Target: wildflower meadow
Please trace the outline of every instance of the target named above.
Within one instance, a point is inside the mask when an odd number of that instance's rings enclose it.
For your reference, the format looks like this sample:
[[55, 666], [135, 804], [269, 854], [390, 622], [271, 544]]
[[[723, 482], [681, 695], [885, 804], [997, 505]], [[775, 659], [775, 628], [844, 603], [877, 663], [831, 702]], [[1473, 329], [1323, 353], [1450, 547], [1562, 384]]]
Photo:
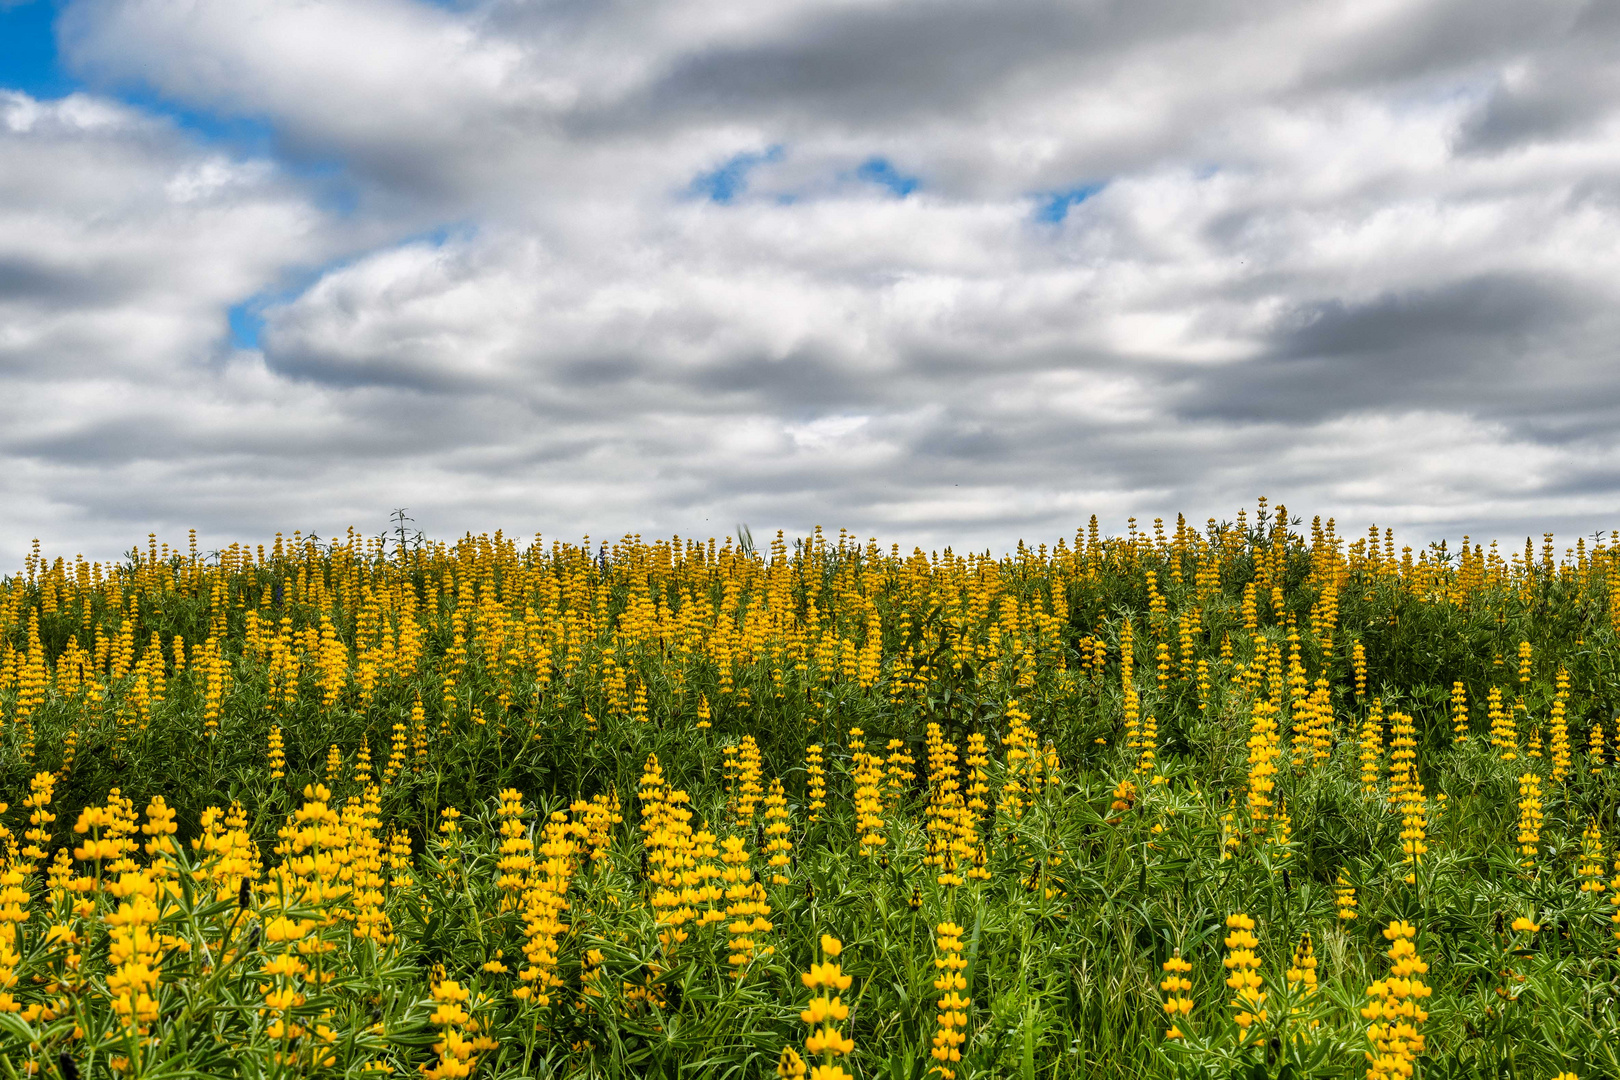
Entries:
[[1412, 548], [1378, 527], [1347, 535], [1262, 502], [1228, 521], [1132, 523], [1123, 537], [1089, 529], [1013, 553], [903, 550], [850, 536], [583, 541], [481, 535], [443, 543], [412, 533], [287, 538], [211, 551], [148, 540], [110, 564], [36, 550], [0, 587], [0, 1064], [5, 1077], [856, 1078], [860, 1079], [1620, 1077], [1619, 536]]

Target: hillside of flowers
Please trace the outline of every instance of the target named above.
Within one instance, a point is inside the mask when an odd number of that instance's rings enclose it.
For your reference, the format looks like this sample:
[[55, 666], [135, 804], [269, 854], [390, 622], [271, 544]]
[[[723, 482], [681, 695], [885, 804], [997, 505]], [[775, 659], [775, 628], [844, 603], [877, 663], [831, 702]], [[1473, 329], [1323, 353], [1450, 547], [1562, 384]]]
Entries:
[[112, 564], [38, 550], [0, 584], [0, 1066], [6, 1077], [924, 1078], [1596, 1077], [1620, 1075], [1619, 536], [1408, 548], [1388, 529], [1346, 533], [1262, 502], [1225, 522], [1136, 524], [1120, 537], [1089, 529], [1011, 554], [910, 550], [839, 536], [562, 542], [544, 537], [293, 536], [210, 552], [149, 539]]

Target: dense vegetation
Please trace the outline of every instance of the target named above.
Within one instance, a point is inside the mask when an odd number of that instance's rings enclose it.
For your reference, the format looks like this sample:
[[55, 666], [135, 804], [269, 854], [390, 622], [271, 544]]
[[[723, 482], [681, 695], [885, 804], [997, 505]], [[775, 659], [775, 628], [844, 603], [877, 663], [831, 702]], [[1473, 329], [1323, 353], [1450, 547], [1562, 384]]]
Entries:
[[1096, 529], [1010, 555], [886, 550], [840, 533], [754, 550], [751, 539], [520, 545], [499, 534], [440, 544], [406, 533], [200, 552], [150, 544], [112, 565], [32, 555], [0, 594], [0, 1050], [7, 1075], [236, 1075], [1010, 1077], [1619, 1075], [1614, 838], [1620, 537], [1500, 554], [1494, 544], [1398, 550], [1389, 531], [1345, 537], [1262, 504], [1252, 517], [1103, 538]]

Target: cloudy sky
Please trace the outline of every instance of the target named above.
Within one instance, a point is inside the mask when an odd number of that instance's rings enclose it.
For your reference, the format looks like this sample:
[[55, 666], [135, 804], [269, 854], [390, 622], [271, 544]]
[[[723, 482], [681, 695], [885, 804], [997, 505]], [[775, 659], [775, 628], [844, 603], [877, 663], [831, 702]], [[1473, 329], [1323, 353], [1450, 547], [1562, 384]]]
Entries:
[[151, 531], [178, 540], [194, 525], [206, 546], [283, 531], [379, 530], [401, 505], [432, 533], [723, 535], [741, 521], [760, 534], [841, 526], [891, 542], [1000, 548], [1070, 533], [1093, 513], [1115, 530], [1131, 515], [1229, 516], [1260, 493], [1358, 530], [1375, 521], [1414, 539], [1581, 533], [1620, 526], [1620, 9], [1616, 0], [359, 0], [0, 0], [0, 566], [17, 566], [32, 536], [54, 551], [108, 556]]

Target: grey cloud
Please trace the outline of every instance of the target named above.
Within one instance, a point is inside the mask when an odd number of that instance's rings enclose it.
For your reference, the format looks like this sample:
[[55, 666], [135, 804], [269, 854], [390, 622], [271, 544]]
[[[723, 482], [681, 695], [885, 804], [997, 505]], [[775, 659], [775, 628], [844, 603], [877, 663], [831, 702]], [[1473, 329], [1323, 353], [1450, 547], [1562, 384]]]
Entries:
[[8, 438], [0, 444], [8, 455], [26, 459], [31, 458], [67, 466], [94, 466], [114, 462], [130, 462], [188, 456], [202, 450], [218, 452], [218, 445], [198, 446], [195, 440], [176, 437], [178, 433], [155, 416], [144, 418], [126, 417], [91, 425], [75, 425], [65, 430]]
[[936, 430], [912, 443], [911, 450], [916, 454], [938, 457], [953, 461], [1005, 460], [1015, 450], [1016, 440], [1001, 432], [988, 429], [982, 422], [975, 421], [958, 425], [954, 430]]
[[1208, 373], [1186, 373], [1179, 413], [1193, 417], [1310, 422], [1398, 405], [1408, 409], [1454, 409], [1461, 405], [1476, 415], [1497, 417], [1524, 415], [1546, 406], [1549, 388], [1528, 358], [1566, 347], [1572, 328], [1595, 315], [1601, 298], [1575, 282], [1528, 274], [1494, 274], [1466, 278], [1431, 288], [1387, 293], [1359, 303], [1333, 299], [1300, 304], [1281, 320], [1263, 359], [1219, 367]]
[[[77, 0], [68, 45], [90, 79], [142, 79], [191, 107], [267, 118], [275, 161], [207, 160], [206, 149], [135, 109], [91, 124], [24, 105], [0, 117], [0, 295], [10, 332], [0, 390], [17, 405], [0, 441], [0, 559], [37, 531], [75, 549], [200, 525], [209, 543], [298, 527], [378, 529], [399, 504], [437, 535], [487, 528], [592, 536], [850, 525], [862, 536], [965, 549], [1068, 536], [1086, 517], [1227, 516], [1258, 492], [1352, 527], [1409, 523], [1414, 538], [1606, 525], [1620, 490], [1620, 379], [1615, 376], [1620, 160], [1601, 134], [1620, 94], [1611, 79], [1614, 4], [1490, 4], [1419, 0], [1358, 13], [1325, 4], [873, 2], [856, 5], [493, 4], [446, 10], [384, 0], [201, 6], [158, 0]], [[725, 208], [688, 196], [690, 177], [732, 154], [781, 143], [787, 164]], [[309, 286], [266, 307], [261, 349], [236, 352], [223, 340], [226, 307], [285, 287], [319, 265]], [[347, 219], [316, 210], [318, 188], [277, 167], [292, 158], [335, 161], [361, 193]], [[324, 51], [303, 18], [349, 18], [395, 50], [365, 66]], [[927, 181], [911, 199], [866, 197], [837, 178], [879, 152]], [[1109, 186], [1058, 224], [1034, 221], [1034, 192], [1105, 175]], [[448, 220], [467, 228], [438, 246], [405, 239]]]
[[875, 404], [883, 395], [875, 380], [861, 378], [845, 366], [813, 352], [804, 351], [780, 358], [738, 357], [705, 368], [694, 378], [693, 389], [700, 393], [770, 407], [786, 416], [836, 412], [855, 406]]
[[[196, 384], [172, 387], [167, 393], [155, 393], [151, 383], [132, 393], [130, 386], [114, 384], [84, 388], [85, 398], [125, 395], [137, 399], [112, 415], [53, 418], [44, 429], [19, 426], [0, 438], [0, 454], [78, 468], [144, 462], [183, 464], [202, 469], [224, 469], [285, 454], [290, 460], [325, 455], [378, 459], [419, 449], [425, 445], [450, 446], [465, 442], [464, 425], [444, 422], [445, 408], [425, 403], [413, 409], [410, 400], [373, 393], [371, 401], [349, 401], [349, 414], [370, 419], [363, 429], [319, 423], [313, 431], [300, 431], [296, 422], [278, 424], [221, 422], [206, 415], [186, 389], [196, 390]], [[41, 399], [40, 388], [11, 383], [11, 391], [25, 401]], [[244, 413], [252, 416], [251, 402], [238, 402]]]
[[1148, 5], [1095, 0], [1084, 3], [1039, 0], [1011, 5], [983, 0], [916, 1], [840, 8], [824, 15], [807, 17], [775, 40], [714, 49], [681, 58], [626, 109], [658, 115], [674, 110], [707, 110], [730, 116], [784, 108], [818, 120], [891, 121], [913, 114], [946, 115], [978, 103], [1005, 84], [1059, 58], [1068, 65], [1116, 59], [1123, 52], [1150, 40], [1223, 24], [1234, 17], [1252, 17], [1264, 10], [1253, 5], [1189, 2]]
[[1488, 98], [1462, 125], [1458, 133], [1458, 148], [1464, 152], [1481, 153], [1497, 152], [1531, 143], [1557, 140], [1585, 131], [1615, 115], [1620, 81], [1613, 72], [1577, 69], [1573, 72], [1547, 72], [1539, 75], [1537, 82], [1523, 87], [1496, 86]]
[[1383, 16], [1348, 31], [1338, 42], [1339, 47], [1308, 58], [1306, 84], [1347, 88], [1365, 87], [1369, 83], [1425, 79], [1461, 69], [1478, 71], [1561, 38], [1576, 26], [1591, 0], [1540, 0], [1528, 4], [1511, 0], [1416, 0], [1384, 11]]
[[1301, 325], [1277, 342], [1278, 352], [1287, 357], [1327, 357], [1432, 355], [1442, 372], [1452, 363], [1468, 364], [1453, 346], [1460, 341], [1498, 341], [1511, 348], [1523, 339], [1592, 310], [1593, 304], [1576, 296], [1577, 283], [1524, 274], [1493, 274], [1469, 278], [1427, 290], [1386, 294], [1359, 305], [1332, 300], [1305, 307], [1294, 316]]
[[1459, 148], [1468, 151], [1490, 151], [1560, 136], [1599, 118], [1605, 110], [1605, 104], [1583, 96], [1567, 95], [1532, 94], [1497, 88], [1489, 99], [1463, 126], [1459, 134]]
[[286, 378], [341, 389], [381, 388], [415, 392], [442, 398], [478, 393], [486, 389], [451, 362], [441, 358], [412, 360], [406, 353], [413, 342], [395, 341], [392, 349], [383, 348], [371, 356], [340, 355], [297, 341], [287, 342], [272, 328], [261, 336], [269, 369]]
[[63, 267], [38, 257], [0, 253], [0, 305], [19, 302], [47, 305], [54, 308], [74, 309], [83, 305], [99, 305], [130, 291], [138, 284], [132, 272], [98, 273], [95, 267]]
[[1576, 6], [1561, 5], [1553, 11], [1537, 11], [1532, 4], [1522, 10], [1544, 17], [1541, 26], [1526, 33], [1542, 47], [1528, 49], [1517, 41], [1512, 63], [1496, 78], [1487, 97], [1464, 120], [1457, 133], [1457, 148], [1466, 153], [1488, 154], [1575, 136], [1614, 116], [1620, 106], [1620, 4], [1612, 0], [1592, 0]]
[[646, 358], [619, 355], [577, 360], [557, 366], [558, 380], [589, 391], [598, 391], [618, 388], [628, 383], [644, 378], [652, 372], [653, 368]]

